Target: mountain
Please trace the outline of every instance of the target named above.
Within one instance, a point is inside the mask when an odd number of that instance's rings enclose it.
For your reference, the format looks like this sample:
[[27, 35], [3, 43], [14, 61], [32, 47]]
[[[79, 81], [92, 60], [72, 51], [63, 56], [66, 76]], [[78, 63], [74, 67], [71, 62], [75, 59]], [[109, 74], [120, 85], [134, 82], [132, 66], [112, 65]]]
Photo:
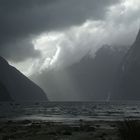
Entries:
[[0, 101], [12, 101], [12, 99], [9, 93], [5, 87], [1, 82], [0, 85]]
[[105, 45], [97, 51], [96, 56], [93, 58], [88, 54], [84, 57], [78, 62], [66, 68], [65, 68], [58, 70], [54, 70], [46, 71], [42, 73], [38, 76], [37, 77], [33, 76], [32, 79], [42, 86], [43, 89], [48, 91], [48, 95], [50, 94], [51, 99], [54, 100], [62, 100], [81, 101], [106, 100], [114, 82], [116, 71], [125, 53], [124, 48], [124, 50], [116, 47], [116, 48]]
[[134, 43], [131, 47], [128, 52], [125, 56], [122, 62], [118, 71], [116, 83], [115, 85], [113, 98], [115, 99], [124, 100], [140, 100], [140, 30], [139, 32]]
[[8, 100], [13, 99], [15, 101], [46, 101], [47, 99], [47, 97], [43, 90], [38, 86], [26, 77], [15, 68], [8, 64], [8, 63], [4, 58], [0, 57], [0, 95], [1, 93], [0, 98], [1, 98], [0, 100]]

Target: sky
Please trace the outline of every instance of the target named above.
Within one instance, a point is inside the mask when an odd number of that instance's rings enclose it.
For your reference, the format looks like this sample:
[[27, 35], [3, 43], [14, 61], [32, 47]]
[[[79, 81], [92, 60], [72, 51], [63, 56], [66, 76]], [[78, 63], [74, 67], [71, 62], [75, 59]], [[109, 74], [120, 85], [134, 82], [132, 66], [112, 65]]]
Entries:
[[0, 55], [7, 59], [9, 62], [27, 76], [30, 76], [34, 74], [39, 74], [50, 69], [59, 69], [63, 67], [66, 67], [78, 61], [89, 52], [93, 57], [96, 51], [105, 44], [113, 46], [120, 46], [131, 45], [134, 41], [137, 33], [140, 27], [140, 0], [30, 0], [26, 1], [20, 0], [0, 0]]

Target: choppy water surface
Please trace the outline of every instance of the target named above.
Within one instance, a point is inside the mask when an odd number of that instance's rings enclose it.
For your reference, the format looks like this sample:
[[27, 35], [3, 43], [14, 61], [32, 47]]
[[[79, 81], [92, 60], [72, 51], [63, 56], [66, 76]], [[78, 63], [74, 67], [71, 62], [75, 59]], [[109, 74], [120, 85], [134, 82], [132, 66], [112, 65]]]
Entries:
[[6, 102], [4, 103], [0, 103], [0, 119], [32, 119], [50, 121], [75, 121], [80, 119], [87, 120], [121, 120], [126, 118], [130, 118], [139, 119], [140, 117], [140, 103], [138, 102], [125, 102], [127, 103], [121, 102], [58, 102], [38, 103], [22, 103]]

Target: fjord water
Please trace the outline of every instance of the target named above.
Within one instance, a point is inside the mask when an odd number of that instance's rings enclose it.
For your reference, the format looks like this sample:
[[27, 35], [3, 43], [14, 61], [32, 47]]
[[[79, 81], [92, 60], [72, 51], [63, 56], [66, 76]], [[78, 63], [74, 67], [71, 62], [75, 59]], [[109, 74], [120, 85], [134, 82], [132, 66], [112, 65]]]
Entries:
[[48, 102], [34, 103], [28, 102], [24, 103], [6, 102], [1, 102], [0, 105], [0, 119], [3, 120], [11, 119], [20, 120], [28, 119], [31, 120], [42, 120], [46, 121], [65, 122], [72, 122], [80, 120], [84, 120], [88, 121], [93, 120], [103, 120], [112, 121], [121, 120], [129, 118], [134, 119], [139, 119], [140, 117], [140, 102], [103, 102], [99, 101], [101, 102]]

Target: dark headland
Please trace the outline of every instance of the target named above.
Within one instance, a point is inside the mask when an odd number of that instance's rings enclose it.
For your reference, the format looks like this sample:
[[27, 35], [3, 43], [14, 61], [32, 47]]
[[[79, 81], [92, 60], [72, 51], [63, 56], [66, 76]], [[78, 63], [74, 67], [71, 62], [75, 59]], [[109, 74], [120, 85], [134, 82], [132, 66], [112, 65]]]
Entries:
[[15, 68], [13, 66], [9, 65], [7, 61], [4, 58], [0, 57], [0, 101], [9, 101], [11, 100], [20, 102], [21, 101], [48, 101], [47, 96], [43, 90], [38, 86], [30, 80]]

